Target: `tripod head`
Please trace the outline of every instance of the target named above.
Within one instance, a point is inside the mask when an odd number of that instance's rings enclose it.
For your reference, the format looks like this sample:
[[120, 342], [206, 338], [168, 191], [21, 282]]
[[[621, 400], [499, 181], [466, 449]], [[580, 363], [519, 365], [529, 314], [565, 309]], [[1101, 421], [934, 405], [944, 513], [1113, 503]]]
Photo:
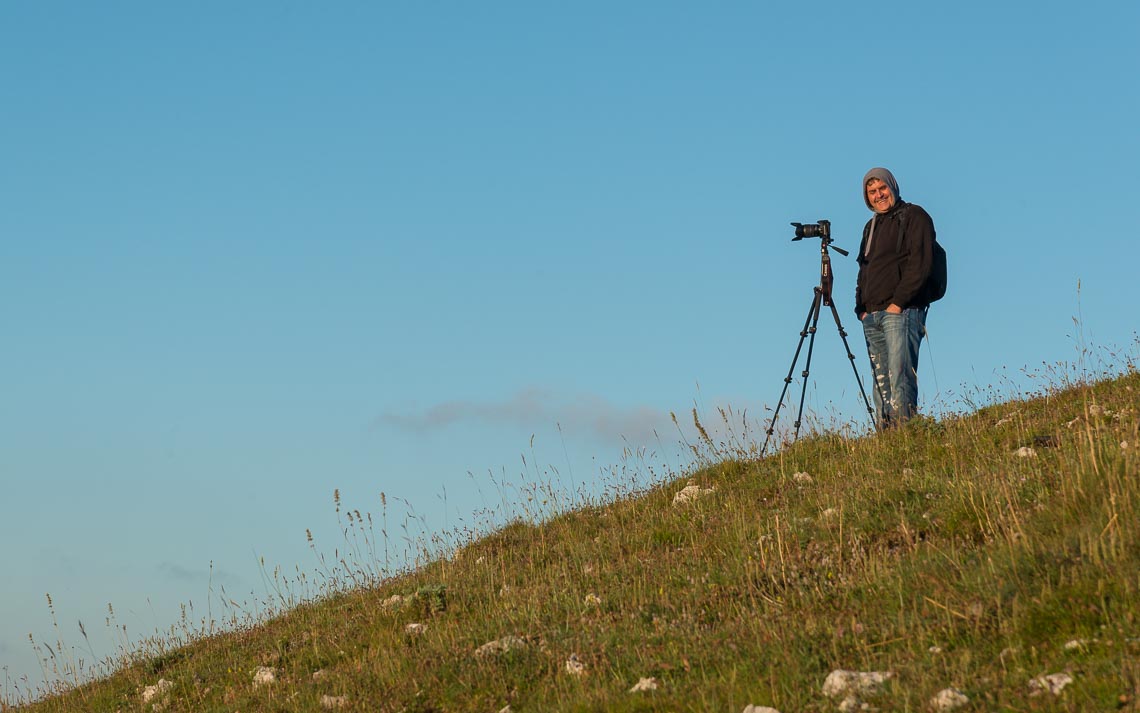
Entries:
[[821, 219], [817, 223], [805, 224], [794, 222], [790, 224], [796, 228], [792, 241], [799, 241], [806, 237], [819, 237], [821, 241], [821, 253], [820, 284], [817, 290], [821, 293], [824, 305], [830, 306], [831, 302], [833, 278], [830, 257], [828, 253], [829, 247], [833, 247], [835, 251], [844, 256], [848, 256], [849, 252], [832, 244], [830, 220]]

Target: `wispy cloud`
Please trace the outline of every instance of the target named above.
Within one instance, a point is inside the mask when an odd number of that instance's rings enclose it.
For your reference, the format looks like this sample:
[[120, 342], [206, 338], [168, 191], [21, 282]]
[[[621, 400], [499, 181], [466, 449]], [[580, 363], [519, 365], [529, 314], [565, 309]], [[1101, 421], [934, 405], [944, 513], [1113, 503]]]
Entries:
[[625, 439], [634, 443], [648, 443], [655, 439], [654, 431], [662, 435], [662, 428], [670, 425], [669, 413], [646, 406], [618, 406], [597, 395], [562, 396], [551, 391], [537, 388], [527, 388], [503, 400], [493, 401], [459, 400], [444, 402], [422, 409], [386, 412], [379, 417], [377, 425], [393, 427], [413, 432], [425, 433], [452, 427], [472, 424], [517, 426], [527, 429], [536, 429], [558, 425], [569, 434], [585, 434], [603, 441]]

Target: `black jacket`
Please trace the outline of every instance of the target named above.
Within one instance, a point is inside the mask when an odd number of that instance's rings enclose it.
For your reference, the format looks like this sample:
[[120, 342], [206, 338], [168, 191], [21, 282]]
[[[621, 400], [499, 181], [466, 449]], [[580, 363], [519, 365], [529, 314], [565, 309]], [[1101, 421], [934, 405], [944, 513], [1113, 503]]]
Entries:
[[[884, 310], [893, 303], [902, 308], [923, 307], [929, 303], [922, 293], [932, 267], [935, 232], [932, 219], [922, 207], [899, 200], [891, 210], [874, 218], [874, 234], [870, 241], [870, 253], [866, 254], [872, 220], [866, 224], [858, 256], [859, 270], [856, 289], [855, 310], [857, 317], [868, 312]], [[905, 222], [901, 247], [899, 243], [899, 230]]]

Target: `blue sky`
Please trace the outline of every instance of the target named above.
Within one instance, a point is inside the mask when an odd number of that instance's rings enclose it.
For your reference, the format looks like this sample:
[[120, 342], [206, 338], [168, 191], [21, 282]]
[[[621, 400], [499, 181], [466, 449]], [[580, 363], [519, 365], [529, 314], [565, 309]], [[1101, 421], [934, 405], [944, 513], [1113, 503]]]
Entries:
[[[114, 651], [103, 625], [108, 602], [134, 637], [170, 627], [187, 601], [203, 615], [212, 582], [242, 600], [266, 596], [257, 558], [290, 572], [315, 566], [304, 530], [327, 552], [344, 545], [331, 497], [338, 487], [347, 507], [378, 513], [380, 492], [408, 501], [427, 532], [468, 522], [503, 481], [548, 477], [570, 488], [603, 489], [628, 450], [646, 447], [669, 468], [684, 468], [668, 413], [731, 406], [757, 423], [779, 395], [818, 275], [819, 244], [791, 242], [790, 221], [832, 220], [835, 244], [853, 251], [868, 213], [859, 193], [863, 172], [880, 164], [895, 171], [903, 198], [927, 207], [950, 257], [950, 294], [932, 311], [919, 374], [924, 406], [962, 408], [961, 393], [1033, 386], [1023, 371], [1078, 357], [1077, 314], [1088, 345], [1135, 354], [1136, 323], [1128, 292], [1135, 279], [1137, 215], [1140, 6], [1127, 2], [1005, 4], [973, 1], [941, 4], [579, 3], [5, 3], [0, 6], [0, 380], [0, 536], [6, 544], [0, 606], [0, 662], [10, 682], [41, 675], [26, 637], [81, 646], [76, 620], [84, 621], [98, 656]], [[857, 420], [863, 407], [831, 323], [817, 339], [808, 404]], [[864, 379], [867, 359], [852, 308], [855, 261], [835, 255], [836, 298]], [[60, 632], [53, 629], [44, 594], [53, 595]]]

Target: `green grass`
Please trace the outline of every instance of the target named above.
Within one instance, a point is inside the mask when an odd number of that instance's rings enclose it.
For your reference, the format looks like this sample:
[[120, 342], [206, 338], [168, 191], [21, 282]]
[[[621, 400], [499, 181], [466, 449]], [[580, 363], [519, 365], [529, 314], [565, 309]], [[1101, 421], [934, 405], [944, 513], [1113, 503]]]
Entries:
[[[431, 543], [422, 551], [449, 551], [398, 577], [378, 578], [388, 548], [365, 535], [371, 516], [350, 515], [357, 559], [325, 568], [324, 595], [303, 603], [282, 595], [285, 611], [220, 634], [190, 631], [183, 646], [156, 641], [151, 649], [123, 655], [112, 674], [25, 706], [28, 711], [320, 711], [324, 695], [355, 711], [531, 711], [741, 711], [751, 703], [789, 712], [837, 710], [820, 688], [831, 670], [894, 671], [895, 677], [868, 702], [885, 711], [923, 711], [939, 690], [954, 686], [970, 698], [967, 711], [1140, 711], [1140, 476], [1138, 472], [1140, 377], [1132, 368], [1122, 377], [1066, 387], [869, 437], [816, 434], [757, 462], [741, 447], [726, 456], [702, 433], [704, 468], [613, 502], [586, 504], [559, 515], [521, 518], [485, 536], [467, 536], [459, 549]], [[1064, 671], [1075, 679], [1060, 695], [1031, 696], [1029, 678]], [[496, 656], [476, 657], [476, 648], [511, 634], [526, 644]], [[561, 500], [553, 487], [541, 483], [528, 491], [536, 512]], [[715, 491], [676, 508], [672, 496], [690, 481]], [[252, 678], [259, 665], [274, 668], [277, 683], [255, 688]], [[141, 693], [162, 678], [174, 686], [145, 705]], [[644, 676], [658, 679], [657, 691], [628, 692]], [[582, 676], [566, 672], [572, 656], [585, 667]], [[1036, 457], [1019, 457], [1021, 446], [1035, 447]], [[419, 635], [404, 630], [412, 622], [426, 625]], [[796, 481], [796, 472], [809, 472], [812, 482]]]

